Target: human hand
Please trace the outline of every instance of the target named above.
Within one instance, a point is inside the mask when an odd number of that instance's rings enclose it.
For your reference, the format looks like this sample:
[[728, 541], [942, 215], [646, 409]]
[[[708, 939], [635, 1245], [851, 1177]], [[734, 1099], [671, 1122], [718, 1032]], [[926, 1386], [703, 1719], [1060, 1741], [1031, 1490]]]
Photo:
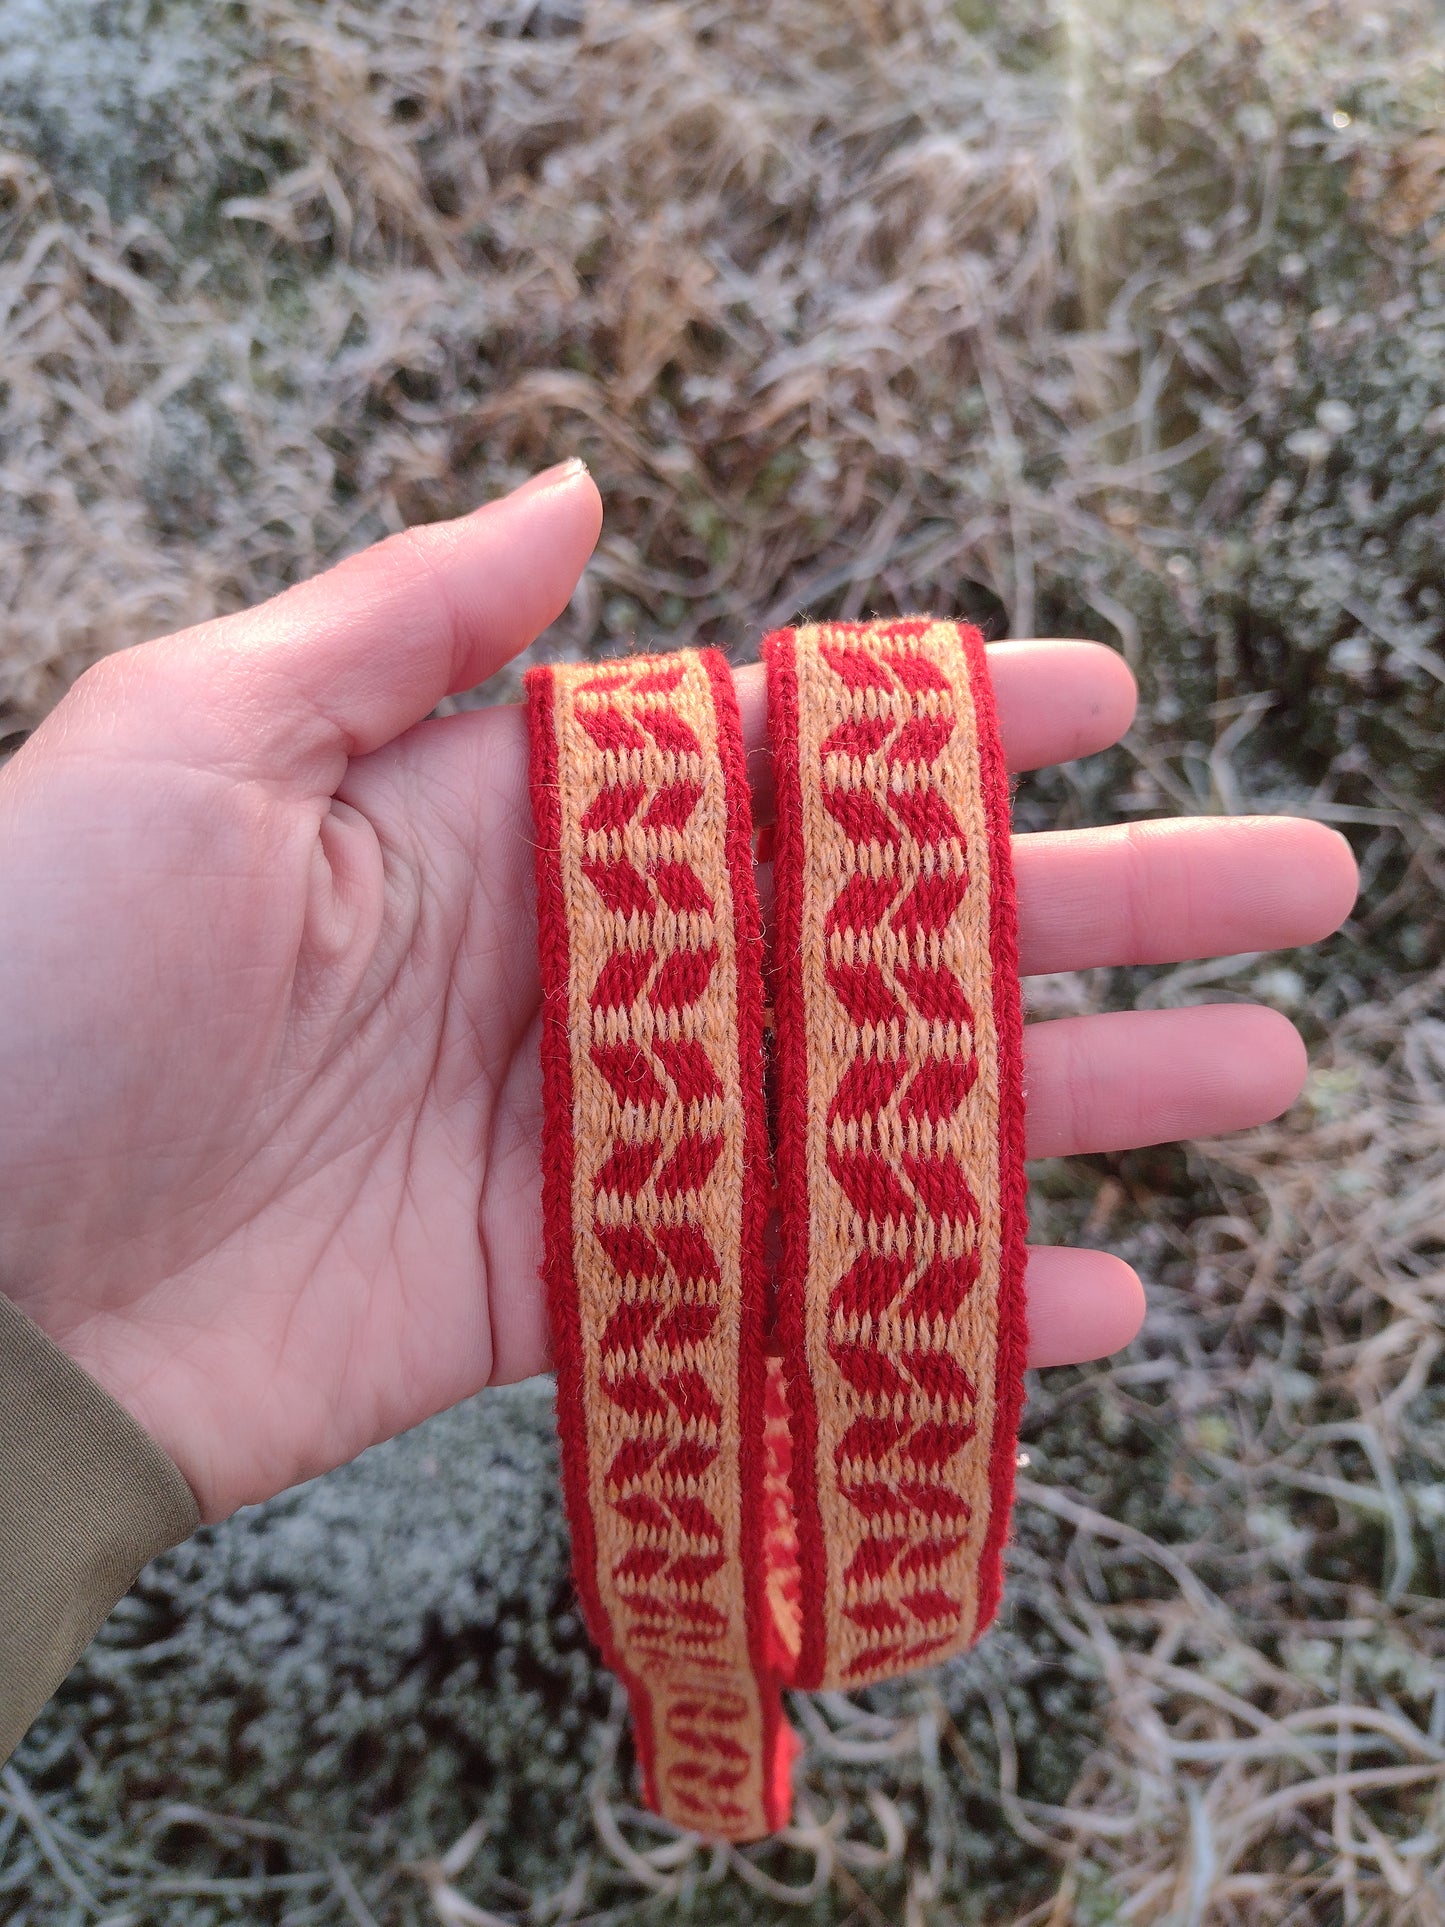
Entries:
[[[493, 674], [562, 611], [598, 535], [602, 506], [586, 471], [571, 465], [462, 520], [403, 533], [261, 607], [109, 657], [89, 671], [0, 775], [0, 982], [0, 1278], [6, 1291], [171, 1453], [210, 1520], [331, 1467], [479, 1389], [546, 1369], [548, 1348], [541, 1260], [539, 1008], [525, 718], [513, 706], [425, 720], [438, 701]], [[1274, 818], [1167, 822], [1015, 839], [1024, 973], [1258, 950], [1319, 939], [1349, 912], [1356, 872], [1343, 839], [1310, 822]], [[1231, 1005], [1041, 1022], [1027, 1032], [1028, 1147], [1036, 1155], [1114, 1149], [1241, 1128], [1279, 1113], [1298, 1093], [1306, 1063], [1294, 1027], [1270, 1010]], [[1129, 725], [1135, 688], [1121, 659], [1092, 643], [1013, 642], [990, 652], [1003, 738], [1016, 771], [1104, 748]], [[1036, 1248], [1027, 1275], [1033, 1364], [1079, 1362], [1129, 1341], [1143, 1316], [1139, 1279], [1105, 1253]], [[739, 672], [760, 819], [769, 807], [761, 673]]]

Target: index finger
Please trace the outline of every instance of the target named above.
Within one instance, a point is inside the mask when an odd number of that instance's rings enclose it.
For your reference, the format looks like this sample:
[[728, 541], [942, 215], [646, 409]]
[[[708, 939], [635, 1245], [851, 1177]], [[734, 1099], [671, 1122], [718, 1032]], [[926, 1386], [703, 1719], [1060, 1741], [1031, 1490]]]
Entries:
[[[1005, 756], [1010, 771], [1023, 771], [1093, 753], [1117, 742], [1133, 721], [1138, 689], [1123, 656], [1101, 644], [1087, 640], [1035, 639], [990, 644], [988, 658]], [[734, 673], [758, 821], [770, 819], [773, 808], [771, 759], [768, 753], [764, 671], [751, 665]]]

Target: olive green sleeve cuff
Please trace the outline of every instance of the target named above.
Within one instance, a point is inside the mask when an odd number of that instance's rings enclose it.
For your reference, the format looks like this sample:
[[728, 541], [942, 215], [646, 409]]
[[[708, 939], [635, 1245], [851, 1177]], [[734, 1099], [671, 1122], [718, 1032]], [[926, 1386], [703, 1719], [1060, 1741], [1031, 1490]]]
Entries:
[[174, 1463], [110, 1396], [0, 1293], [0, 1763], [6, 1759], [117, 1601], [151, 1558], [189, 1536], [201, 1522], [193, 1495]]

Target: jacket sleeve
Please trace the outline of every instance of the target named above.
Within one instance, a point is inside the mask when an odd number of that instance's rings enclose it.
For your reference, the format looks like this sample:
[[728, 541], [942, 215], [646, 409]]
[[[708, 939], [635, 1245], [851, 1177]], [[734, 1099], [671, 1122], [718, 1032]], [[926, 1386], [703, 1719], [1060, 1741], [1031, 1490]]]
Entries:
[[148, 1560], [191, 1534], [200, 1522], [194, 1497], [175, 1464], [115, 1401], [0, 1293], [0, 1764], [8, 1757], [102, 1622]]

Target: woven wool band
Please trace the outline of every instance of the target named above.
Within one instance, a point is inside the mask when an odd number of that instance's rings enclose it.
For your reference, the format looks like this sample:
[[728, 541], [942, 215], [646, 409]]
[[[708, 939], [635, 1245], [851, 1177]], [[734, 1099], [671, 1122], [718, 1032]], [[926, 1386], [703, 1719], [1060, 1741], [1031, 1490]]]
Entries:
[[564, 1472], [578, 1589], [593, 1638], [628, 1688], [647, 1801], [679, 1825], [722, 1838], [754, 1839], [787, 1822], [793, 1740], [782, 1719], [765, 1599], [764, 1235], [770, 1185], [763, 1080], [761, 944], [741, 732], [727, 663], [711, 653], [533, 670], [528, 676], [542, 968], [546, 1265]]
[[1005, 777], [981, 637], [963, 625], [919, 620], [780, 631], [765, 643], [777, 805], [772, 981], [781, 1264], [770, 1332], [765, 1230], [773, 1196], [764, 1090], [764, 974], [741, 732], [728, 666], [711, 652], [537, 669], [528, 674], [542, 977], [546, 1264], [564, 1475], [578, 1589], [592, 1635], [628, 1690], [647, 1801], [682, 1826], [722, 1839], [751, 1840], [787, 1823], [794, 1742], [780, 1711], [782, 1685], [854, 1687], [941, 1657], [974, 1640], [997, 1608], [1022, 1393], [1024, 1209], [1021, 1035]]
[[794, 1684], [854, 1687], [945, 1656], [975, 1639], [995, 1612], [1012, 1492], [1025, 1351], [1022, 1048], [1006, 781], [981, 636], [963, 624], [910, 620], [780, 631], [765, 642], [777, 804], [774, 874], [779, 1187], [784, 1249], [777, 1322], [791, 1409], [791, 1479], [800, 1569], [801, 1624]]

